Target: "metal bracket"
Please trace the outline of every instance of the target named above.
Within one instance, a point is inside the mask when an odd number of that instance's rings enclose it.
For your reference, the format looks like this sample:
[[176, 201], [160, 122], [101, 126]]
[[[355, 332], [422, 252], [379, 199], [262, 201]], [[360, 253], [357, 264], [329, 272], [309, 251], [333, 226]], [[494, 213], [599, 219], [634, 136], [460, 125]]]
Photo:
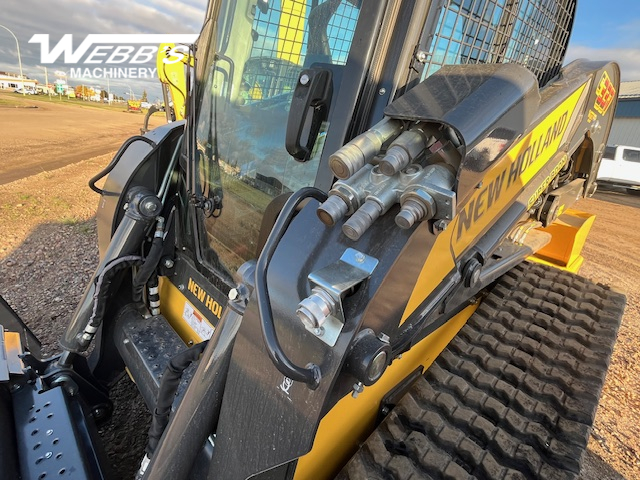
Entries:
[[[307, 330], [329, 346], [334, 347], [345, 323], [342, 300], [347, 293], [363, 281], [370, 277], [378, 264], [378, 260], [349, 247], [338, 261], [308, 275], [309, 282], [312, 287], [312, 294], [300, 302], [297, 312]], [[306, 306], [312, 306], [313, 300], [322, 302], [325, 308], [321, 314], [319, 310], [313, 308], [307, 309]]]

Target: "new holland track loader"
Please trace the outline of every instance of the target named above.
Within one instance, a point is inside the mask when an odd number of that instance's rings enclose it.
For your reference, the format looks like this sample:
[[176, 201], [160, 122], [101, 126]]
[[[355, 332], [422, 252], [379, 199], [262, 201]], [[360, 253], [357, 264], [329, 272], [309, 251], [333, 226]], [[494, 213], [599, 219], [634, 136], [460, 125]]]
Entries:
[[582, 262], [580, 251], [594, 216], [570, 208], [577, 199], [594, 194], [596, 174], [611, 125], [619, 83], [617, 64], [581, 60], [562, 66], [576, 7], [576, 0], [211, 0], [183, 87], [188, 88], [185, 121], [172, 123], [127, 141], [107, 168], [89, 182], [98, 193], [99, 265], [60, 340], [61, 354], [41, 359], [32, 333], [3, 301], [0, 367], [0, 475], [10, 479], [109, 478], [94, 425], [110, 421], [109, 388], [128, 373], [152, 414], [147, 444], [135, 476], [146, 479], [208, 479], [575, 478], [578, 474], [624, 306], [625, 296], [574, 275]]

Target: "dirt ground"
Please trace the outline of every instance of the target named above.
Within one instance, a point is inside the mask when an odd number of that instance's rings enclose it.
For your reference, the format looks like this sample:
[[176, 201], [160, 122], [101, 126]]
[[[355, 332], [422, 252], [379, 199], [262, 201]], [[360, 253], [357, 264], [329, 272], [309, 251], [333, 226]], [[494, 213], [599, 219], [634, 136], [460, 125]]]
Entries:
[[[142, 116], [96, 110], [75, 112], [71, 107], [18, 112], [12, 117], [0, 106], [0, 125], [13, 131], [15, 136], [2, 135], [0, 141], [0, 292], [43, 341], [46, 353], [55, 352], [57, 338], [72, 313], [97, 260], [96, 235], [94, 213], [98, 198], [86, 185], [86, 181], [111, 159], [110, 153], [14, 181], [5, 181], [5, 173], [23, 162], [29, 171], [52, 157], [51, 151], [69, 152], [71, 162], [92, 157], [95, 148], [115, 149], [125, 137], [138, 133]], [[627, 294], [628, 303], [598, 412], [581, 478], [595, 480], [640, 478], [640, 287], [640, 198], [609, 191], [578, 203], [576, 207], [598, 215], [583, 252], [586, 260], [581, 273], [595, 281], [611, 285]], [[108, 451], [116, 468], [130, 460], [134, 465], [139, 460], [147, 417], [138, 399], [125, 384], [115, 391], [116, 408], [119, 413], [107, 429], [115, 433]], [[63, 141], [49, 146], [35, 134], [31, 118], [54, 138], [59, 115], [81, 118], [83, 123]], [[108, 131], [114, 143], [95, 144], [96, 138], [90, 132], [95, 130]], [[18, 119], [29, 122], [29, 132], [19, 125]], [[24, 153], [24, 144], [30, 144], [28, 153]], [[38, 142], [39, 148], [32, 148], [31, 142]], [[126, 127], [120, 121], [130, 122]]]
[[[50, 103], [39, 98], [30, 96], [24, 97], [14, 93], [0, 92], [0, 184], [7, 183], [29, 175], [47, 171], [94, 157], [116, 150], [129, 137], [139, 133], [143, 122], [142, 113], [127, 112], [125, 107], [108, 109], [99, 107], [91, 103], [78, 100], [78, 104], [56, 103], [55, 99]], [[151, 116], [149, 126], [153, 128], [167, 122], [162, 116]]]

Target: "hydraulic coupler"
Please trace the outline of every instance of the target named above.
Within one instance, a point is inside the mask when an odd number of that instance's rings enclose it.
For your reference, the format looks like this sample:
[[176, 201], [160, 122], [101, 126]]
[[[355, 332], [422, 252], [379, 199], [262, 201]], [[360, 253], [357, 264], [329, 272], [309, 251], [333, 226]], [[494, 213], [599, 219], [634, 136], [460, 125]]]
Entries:
[[332, 171], [337, 178], [342, 179], [347, 179], [353, 175], [374, 158], [381, 150], [385, 143], [399, 134], [403, 129], [403, 122], [396, 119], [386, 118], [365, 132], [359, 135], [342, 147], [329, 158], [329, 164]]

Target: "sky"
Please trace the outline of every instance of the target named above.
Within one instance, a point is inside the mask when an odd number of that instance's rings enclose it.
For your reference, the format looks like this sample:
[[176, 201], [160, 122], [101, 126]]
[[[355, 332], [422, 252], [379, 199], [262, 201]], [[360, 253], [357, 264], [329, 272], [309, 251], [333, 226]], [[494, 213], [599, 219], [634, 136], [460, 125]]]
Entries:
[[614, 60], [618, 62], [621, 68], [622, 81], [640, 80], [640, 0], [578, 0], [578, 6], [568, 50], [564, 60], [568, 61], [578, 58], [587, 58], [593, 60]]
[[[104, 34], [151, 33], [191, 34], [200, 32], [207, 0], [109, 0], [58, 0], [52, 2], [37, 0], [5, 0], [0, 11], [0, 23], [12, 30], [19, 40], [24, 74], [44, 83], [44, 69], [40, 68], [40, 45], [27, 43], [34, 34], [50, 34], [52, 47], [65, 34], [74, 34], [74, 46], [78, 45], [88, 33]], [[640, 80], [640, 0], [578, 0], [578, 9], [566, 59], [587, 58], [594, 60], [617, 60], [621, 66], [622, 80]], [[160, 96], [160, 89], [157, 79], [149, 80], [129, 79], [125, 81], [114, 80], [110, 81], [110, 88], [116, 95], [127, 97], [130, 89], [139, 97], [143, 90], [147, 90], [151, 101]], [[0, 28], [0, 71], [18, 72], [15, 41], [8, 32]], [[106, 88], [104, 79], [84, 82]], [[64, 69], [65, 65], [61, 63], [48, 70]], [[82, 82], [71, 80], [72, 85]], [[50, 74], [49, 82], [55, 78]]]
[[[74, 48], [89, 34], [198, 34], [202, 26], [207, 0], [66, 0], [45, 1], [39, 0], [3, 0], [0, 10], [0, 24], [10, 29], [16, 36], [19, 42], [24, 74], [44, 84], [44, 69], [40, 68], [40, 45], [28, 42], [34, 34], [50, 34], [51, 49], [64, 34], [73, 34]], [[150, 102], [162, 94], [157, 78], [152, 80], [128, 79], [124, 81], [110, 80], [110, 90], [117, 95], [128, 98], [129, 87], [139, 99], [143, 90], [147, 90]], [[5, 30], [0, 27], [0, 71], [19, 73], [15, 39]], [[69, 66], [61, 62], [48, 67], [50, 84], [56, 78], [50, 73], [55, 70], [68, 70]], [[98, 85], [106, 90], [106, 80], [83, 83]], [[70, 79], [69, 84], [75, 85], [83, 82]]]

